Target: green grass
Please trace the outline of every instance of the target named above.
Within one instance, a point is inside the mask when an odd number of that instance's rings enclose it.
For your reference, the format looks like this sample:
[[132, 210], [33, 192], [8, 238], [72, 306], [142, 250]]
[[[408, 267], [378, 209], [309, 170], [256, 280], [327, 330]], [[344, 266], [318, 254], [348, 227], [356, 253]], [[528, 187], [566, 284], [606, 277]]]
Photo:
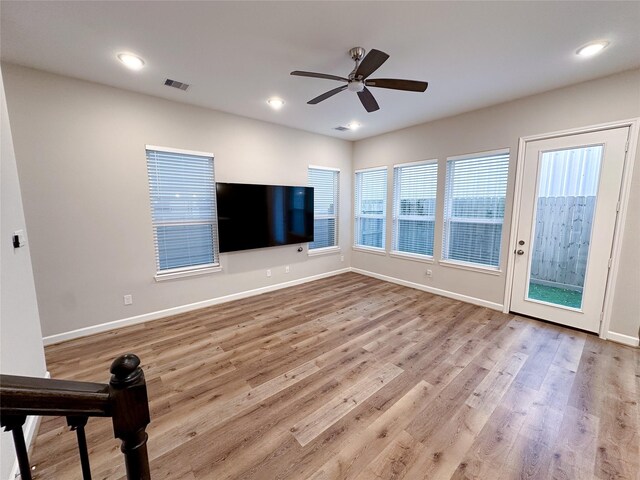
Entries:
[[529, 284], [529, 298], [555, 304], [573, 308], [580, 308], [582, 303], [582, 293], [577, 291], [548, 286], [532, 283]]

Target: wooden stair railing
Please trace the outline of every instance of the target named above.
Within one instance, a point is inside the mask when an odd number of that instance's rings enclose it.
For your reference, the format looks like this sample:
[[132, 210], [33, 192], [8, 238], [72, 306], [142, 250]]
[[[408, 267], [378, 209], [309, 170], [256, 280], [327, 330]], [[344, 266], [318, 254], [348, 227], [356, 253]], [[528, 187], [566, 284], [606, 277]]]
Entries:
[[84, 427], [89, 417], [111, 417], [115, 437], [121, 440], [121, 450], [124, 455], [128, 480], [150, 480], [150, 474], [146, 443], [147, 439], [146, 427], [150, 421], [146, 384], [139, 358], [132, 354], [125, 354], [114, 360], [110, 369], [112, 375], [109, 383], [105, 384], [5, 375], [0, 375], [0, 422], [5, 431], [12, 432], [22, 480], [32, 480], [31, 471], [22, 427], [28, 415], [51, 416], [66, 416], [68, 424], [77, 436], [83, 479], [91, 480], [88, 451]]

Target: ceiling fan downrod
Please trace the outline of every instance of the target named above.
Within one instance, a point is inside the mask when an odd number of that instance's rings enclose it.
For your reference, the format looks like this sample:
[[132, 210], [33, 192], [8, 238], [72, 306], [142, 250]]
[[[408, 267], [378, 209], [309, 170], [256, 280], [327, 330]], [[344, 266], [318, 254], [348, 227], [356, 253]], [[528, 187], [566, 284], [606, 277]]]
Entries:
[[349, 76], [350, 79], [355, 78], [355, 72], [356, 72], [360, 62], [364, 57], [366, 53], [365, 49], [361, 47], [355, 47], [350, 49], [348, 53], [351, 58], [355, 61], [355, 66], [353, 70]]
[[351, 73], [348, 76], [348, 85], [347, 90], [354, 92], [360, 92], [364, 90], [365, 86], [361, 75], [357, 77], [356, 73], [359, 66], [360, 62], [364, 57], [366, 53], [365, 49], [361, 47], [355, 47], [350, 49], [348, 53], [355, 63], [355, 66]]

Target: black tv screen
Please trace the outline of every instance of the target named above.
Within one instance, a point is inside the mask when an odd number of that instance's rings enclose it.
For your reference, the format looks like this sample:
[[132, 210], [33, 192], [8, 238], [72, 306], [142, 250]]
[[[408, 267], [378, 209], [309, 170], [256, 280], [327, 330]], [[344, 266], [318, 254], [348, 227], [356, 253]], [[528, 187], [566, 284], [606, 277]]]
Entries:
[[308, 242], [313, 241], [314, 233], [313, 207], [314, 203], [313, 187], [222, 183], [216, 183], [219, 247], [220, 253], [267, 247]]

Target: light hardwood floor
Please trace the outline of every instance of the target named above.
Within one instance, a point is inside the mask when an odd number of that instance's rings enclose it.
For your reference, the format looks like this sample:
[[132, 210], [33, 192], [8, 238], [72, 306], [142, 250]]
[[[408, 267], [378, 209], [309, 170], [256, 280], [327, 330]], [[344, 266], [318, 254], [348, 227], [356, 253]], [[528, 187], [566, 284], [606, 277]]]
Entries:
[[[635, 479], [639, 470], [639, 434], [640, 350], [602, 341], [591, 335], [479, 307], [350, 273], [255, 297], [47, 347], [47, 363], [54, 378], [107, 382], [111, 359], [128, 351], [140, 355], [148, 383], [152, 420], [147, 433], [153, 479], [452, 479]], [[80, 479], [75, 435], [67, 431], [63, 418], [43, 420], [31, 459], [36, 466], [36, 478]], [[87, 429], [94, 479], [121, 479], [125, 469], [108, 419], [90, 419]]]

